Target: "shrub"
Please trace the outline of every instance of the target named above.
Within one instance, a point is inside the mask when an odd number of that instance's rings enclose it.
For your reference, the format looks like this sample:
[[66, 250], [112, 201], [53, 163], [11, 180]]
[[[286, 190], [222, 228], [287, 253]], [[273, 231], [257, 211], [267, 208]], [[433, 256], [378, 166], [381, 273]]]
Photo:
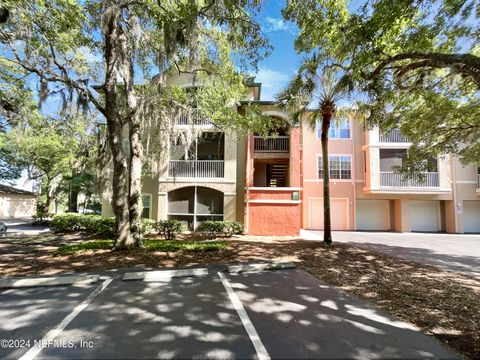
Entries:
[[243, 234], [244, 230], [243, 224], [233, 221], [204, 221], [197, 227], [197, 231], [207, 233], [211, 237], [216, 237], [220, 236], [229, 237], [233, 235], [239, 234]]
[[142, 218], [141, 221], [141, 232], [145, 234], [152, 233], [156, 232], [157, 225], [156, 221], [152, 219]]
[[164, 221], [159, 221], [157, 224], [157, 231], [163, 236], [165, 240], [172, 240], [176, 239], [177, 234], [181, 233], [181, 232], [185, 231], [185, 227], [182, 222], [175, 220], [162, 220]]
[[[104, 237], [111, 238], [115, 237], [115, 217], [106, 217], [98, 215], [89, 215], [74, 213], [67, 213], [55, 215], [51, 223], [54, 228], [59, 231], [82, 231], [89, 234], [98, 235]], [[155, 221], [150, 219], [141, 219], [141, 224], [140, 229], [142, 233], [154, 231]]]

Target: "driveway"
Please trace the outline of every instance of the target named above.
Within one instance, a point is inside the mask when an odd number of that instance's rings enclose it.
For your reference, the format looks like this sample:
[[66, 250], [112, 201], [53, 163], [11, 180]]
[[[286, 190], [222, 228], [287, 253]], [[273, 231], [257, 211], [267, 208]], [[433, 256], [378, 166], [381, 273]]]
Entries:
[[0, 342], [0, 358], [20, 358], [24, 360], [39, 358], [253, 358], [261, 359], [338, 358], [372, 359], [383, 358], [459, 358], [457, 354], [445, 348], [433, 338], [421, 333], [413, 326], [397, 319], [354, 297], [348, 296], [297, 269], [231, 274], [223, 268], [210, 267], [207, 275], [191, 277], [167, 278], [151, 282], [141, 281], [124, 281], [115, 275], [101, 278], [96, 284], [30, 288], [4, 289], [0, 291], [0, 339], [8, 339]]
[[22, 219], [0, 219], [0, 223], [1, 221], [7, 225], [7, 233], [10, 235], [23, 235], [32, 236], [51, 231], [48, 226], [31, 226], [33, 219], [31, 218], [24, 218]]
[[[384, 232], [351, 232], [335, 231], [332, 236], [334, 241], [353, 244], [359, 247], [384, 253], [389, 255], [401, 257], [411, 261], [434, 266], [447, 270], [461, 273], [480, 278], [480, 235], [432, 233], [406, 233]], [[301, 237], [307, 240], [315, 240], [319, 241], [323, 240], [323, 232], [319, 231], [302, 230]]]

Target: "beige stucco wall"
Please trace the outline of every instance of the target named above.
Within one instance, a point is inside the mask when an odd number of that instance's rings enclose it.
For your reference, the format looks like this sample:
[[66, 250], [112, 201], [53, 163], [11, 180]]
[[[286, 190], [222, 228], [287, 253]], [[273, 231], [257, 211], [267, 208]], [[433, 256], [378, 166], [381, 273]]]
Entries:
[[31, 217], [35, 214], [36, 208], [36, 195], [28, 195], [6, 194], [0, 194], [0, 218], [24, 218]]

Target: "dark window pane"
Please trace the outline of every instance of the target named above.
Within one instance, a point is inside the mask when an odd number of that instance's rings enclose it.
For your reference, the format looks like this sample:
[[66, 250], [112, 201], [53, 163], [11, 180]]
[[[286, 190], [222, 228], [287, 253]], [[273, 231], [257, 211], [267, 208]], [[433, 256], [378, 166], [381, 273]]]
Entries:
[[195, 187], [186, 187], [169, 192], [168, 197], [168, 213], [190, 214], [194, 214], [194, 195]]
[[407, 154], [407, 149], [380, 149], [380, 171], [388, 172], [392, 172], [397, 167], [401, 167], [404, 159]]
[[202, 187], [197, 187], [197, 214], [223, 214], [223, 193], [219, 191], [213, 189]]

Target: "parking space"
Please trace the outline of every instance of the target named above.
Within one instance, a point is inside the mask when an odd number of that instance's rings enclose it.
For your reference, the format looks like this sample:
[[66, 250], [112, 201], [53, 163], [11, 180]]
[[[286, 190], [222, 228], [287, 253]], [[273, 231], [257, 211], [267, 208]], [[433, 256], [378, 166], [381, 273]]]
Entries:
[[[211, 268], [207, 276], [168, 278], [153, 282], [137, 281], [122, 281], [120, 277], [104, 280], [94, 285], [8, 289], [0, 292], [0, 339], [29, 339], [32, 346], [21, 348], [0, 348], [0, 357], [29, 359], [42, 358], [246, 358], [395, 358], [451, 358], [456, 356], [433, 339], [420, 333], [410, 325], [391, 318], [364, 303], [322, 283], [301, 270], [278, 270], [234, 275]], [[38, 341], [44, 340], [40, 348], [33, 347], [34, 339]]]
[[29, 350], [35, 340], [39, 340], [57, 324], [58, 324], [79, 304], [95, 289], [96, 285], [89, 285], [87, 286], [58, 286], [31, 288], [9, 289], [4, 289], [0, 291], [0, 339], [5, 339], [10, 340], [11, 344], [3, 344], [0, 347], [0, 358], [7, 358], [18, 359]]

